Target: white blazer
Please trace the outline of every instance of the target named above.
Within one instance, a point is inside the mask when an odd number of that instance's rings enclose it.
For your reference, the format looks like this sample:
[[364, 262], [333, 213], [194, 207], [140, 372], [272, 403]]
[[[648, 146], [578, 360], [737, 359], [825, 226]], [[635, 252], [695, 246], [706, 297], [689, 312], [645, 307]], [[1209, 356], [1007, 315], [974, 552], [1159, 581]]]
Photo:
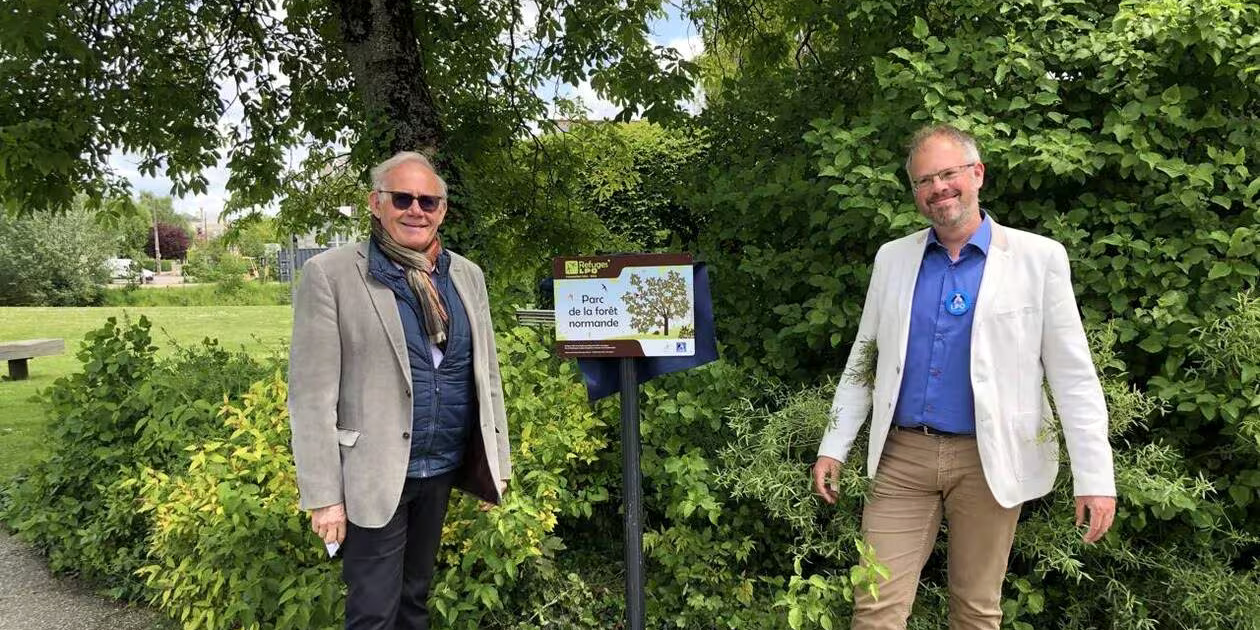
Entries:
[[[1066, 440], [1076, 495], [1115, 496], [1112, 454], [1108, 438], [1107, 410], [1071, 286], [1067, 252], [1059, 243], [1041, 236], [992, 224], [992, 238], [977, 299], [971, 338], [971, 382], [974, 394], [977, 445], [988, 484], [1000, 505], [1011, 507], [1050, 492], [1058, 470], [1059, 432]], [[929, 230], [923, 230], [883, 245], [877, 253], [857, 337], [834, 396], [829, 423], [818, 453], [844, 462], [861, 425], [872, 411], [867, 470], [874, 478], [896, 407], [906, 355], [913, 293]], [[872, 389], [857, 372], [864, 342], [875, 341], [878, 351]], [[1047, 380], [1058, 411], [1057, 424], [1042, 384]]]

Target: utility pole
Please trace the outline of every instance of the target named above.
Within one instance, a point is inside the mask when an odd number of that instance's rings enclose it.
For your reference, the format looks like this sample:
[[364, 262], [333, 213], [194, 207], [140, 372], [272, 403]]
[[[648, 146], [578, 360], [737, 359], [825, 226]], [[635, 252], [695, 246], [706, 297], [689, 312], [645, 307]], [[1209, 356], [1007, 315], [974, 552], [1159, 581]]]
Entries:
[[155, 261], [155, 266], [158, 268], [154, 270], [155, 276], [161, 274], [161, 257], [160, 242], [157, 217], [156, 214], [156, 207], [152, 209], [153, 224], [154, 245]]
[[290, 239], [289, 248], [288, 273], [288, 277], [290, 285], [290, 291], [291, 305], [296, 305], [296, 296], [298, 284], [297, 277], [297, 250], [298, 238], [297, 234], [293, 234]]

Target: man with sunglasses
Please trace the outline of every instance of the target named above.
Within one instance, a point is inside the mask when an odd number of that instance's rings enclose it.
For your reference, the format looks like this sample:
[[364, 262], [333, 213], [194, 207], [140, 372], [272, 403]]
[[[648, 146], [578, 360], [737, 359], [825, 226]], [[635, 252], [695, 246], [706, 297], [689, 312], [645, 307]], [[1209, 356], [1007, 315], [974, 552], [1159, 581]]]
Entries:
[[403, 151], [372, 170], [373, 189], [368, 199], [372, 215], [370, 241], [319, 254], [304, 265], [295, 305], [289, 379], [292, 438], [302, 509], [311, 510], [312, 528], [331, 549], [338, 543], [347, 587], [346, 628], [356, 630], [423, 630], [429, 627], [427, 600], [451, 487], [461, 488], [489, 503], [498, 504], [511, 473], [505, 409], [486, 286], [479, 266], [444, 248], [438, 232], [447, 211], [447, 186], [424, 155]]
[[[891, 573], [875, 599], [858, 590], [852, 629], [905, 629], [922, 569], [934, 545], [943, 517], [949, 524], [947, 563], [951, 630], [997, 630], [1001, 623], [1001, 588], [1022, 503], [1050, 492], [1058, 470], [1059, 432], [1066, 438], [1076, 498], [1076, 524], [1088, 515], [1087, 544], [1103, 537], [1115, 514], [1115, 491], [1106, 406], [1073, 294], [1066, 251], [1054, 240], [1002, 226], [980, 209], [978, 196], [986, 171], [973, 138], [955, 127], [941, 125], [924, 128], [911, 139], [906, 166], [916, 205], [932, 227], [886, 244], [877, 253], [856, 342], [835, 394], [831, 416], [813, 472], [815, 491], [830, 504], [837, 499], [831, 485], [869, 411], [871, 416], [867, 472], [874, 478], [863, 514], [862, 530], [877, 558]], [[859, 366], [870, 342], [877, 351], [872, 382]], [[1058, 412], [1057, 424], [1041, 384], [1048, 381]]]

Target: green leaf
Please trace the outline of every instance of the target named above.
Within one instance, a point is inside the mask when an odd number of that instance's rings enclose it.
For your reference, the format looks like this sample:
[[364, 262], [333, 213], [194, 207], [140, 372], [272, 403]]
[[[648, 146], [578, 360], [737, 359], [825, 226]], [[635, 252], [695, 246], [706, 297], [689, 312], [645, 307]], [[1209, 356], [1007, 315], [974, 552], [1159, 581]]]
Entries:
[[916, 39], [923, 40], [929, 35], [929, 28], [927, 23], [921, 16], [915, 16], [912, 30], [912, 34]]
[[1252, 501], [1254, 493], [1252, 489], [1242, 485], [1235, 484], [1229, 486], [1228, 492], [1238, 506], [1245, 507]]
[[1154, 354], [1158, 353], [1164, 348], [1164, 344], [1162, 338], [1152, 335], [1142, 340], [1138, 345], [1142, 349], [1149, 353]]
[[1233, 269], [1229, 262], [1217, 261], [1213, 265], [1209, 272], [1208, 277], [1209, 280], [1213, 280], [1223, 278], [1229, 276]]

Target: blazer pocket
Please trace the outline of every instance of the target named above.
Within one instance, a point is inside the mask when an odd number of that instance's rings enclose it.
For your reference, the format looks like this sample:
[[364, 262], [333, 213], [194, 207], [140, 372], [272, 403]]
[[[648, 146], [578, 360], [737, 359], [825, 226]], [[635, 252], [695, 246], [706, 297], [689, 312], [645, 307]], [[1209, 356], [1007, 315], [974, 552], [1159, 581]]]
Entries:
[[989, 315], [987, 319], [997, 321], [1017, 319], [1031, 316], [1037, 312], [1037, 308], [1032, 305], [1002, 305]]
[[1044, 421], [1042, 412], [1020, 412], [1013, 416], [1012, 434], [1014, 441], [1012, 458], [1016, 465], [1016, 476], [1021, 480], [1041, 476], [1046, 463], [1044, 453], [1048, 448], [1057, 448], [1057, 436], [1051, 427], [1051, 423]]
[[337, 437], [339, 445], [345, 447], [354, 447], [360, 435], [360, 431], [356, 430], [337, 428]]

